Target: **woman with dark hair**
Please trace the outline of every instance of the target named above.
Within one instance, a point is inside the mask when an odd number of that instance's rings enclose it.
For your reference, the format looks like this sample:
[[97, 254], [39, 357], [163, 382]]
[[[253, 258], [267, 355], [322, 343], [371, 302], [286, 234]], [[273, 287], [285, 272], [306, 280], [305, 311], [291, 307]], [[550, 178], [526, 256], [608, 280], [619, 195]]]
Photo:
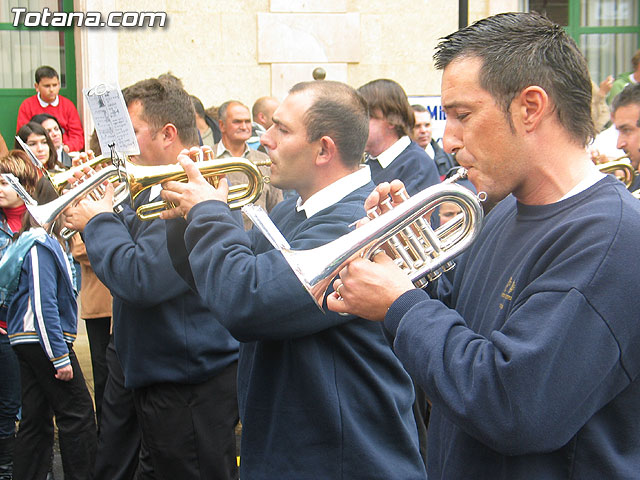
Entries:
[[[54, 437], [53, 416], [56, 422], [65, 478], [90, 478], [95, 453], [96, 431], [93, 404], [72, 345], [77, 333], [77, 315], [76, 290], [66, 247], [59, 236], [60, 222], [56, 222], [52, 236], [33, 223], [21, 198], [3, 181], [0, 191], [0, 205], [7, 219], [18, 217], [10, 226], [12, 238], [0, 261], [0, 303], [6, 322], [5, 331], [18, 360], [20, 377], [22, 414], [17, 435], [14, 440], [13, 431], [7, 430], [8, 437], [2, 439], [2, 445], [8, 455], [13, 445], [13, 478], [44, 478], [49, 470]], [[34, 196], [39, 174], [30, 162], [19, 156], [0, 157], [0, 172], [15, 174], [29, 194]], [[3, 369], [3, 388], [5, 384], [5, 373]], [[5, 471], [11, 466], [5, 463]]]
[[[35, 122], [28, 122], [19, 129], [17, 135], [32, 151], [37, 158], [49, 172], [54, 173], [63, 170], [62, 165], [57, 160], [53, 143], [43, 126]], [[35, 189], [36, 198], [40, 201], [44, 198], [51, 199], [57, 196], [54, 187], [48, 179], [39, 172], [40, 178]], [[16, 138], [14, 148], [22, 150], [22, 147]]]
[[48, 134], [52, 141], [54, 146], [58, 161], [66, 168], [72, 167], [72, 159], [68, 152], [68, 148], [63, 143], [63, 130], [55, 116], [48, 113], [40, 113], [32, 117], [30, 121], [42, 125]]
[[[44, 127], [38, 123], [34, 122], [28, 122], [18, 130], [17, 135], [31, 150], [48, 171], [54, 172], [63, 170], [63, 166], [57, 159], [55, 147], [50, 137]], [[16, 140], [14, 144], [14, 148], [22, 150], [20, 143]]]

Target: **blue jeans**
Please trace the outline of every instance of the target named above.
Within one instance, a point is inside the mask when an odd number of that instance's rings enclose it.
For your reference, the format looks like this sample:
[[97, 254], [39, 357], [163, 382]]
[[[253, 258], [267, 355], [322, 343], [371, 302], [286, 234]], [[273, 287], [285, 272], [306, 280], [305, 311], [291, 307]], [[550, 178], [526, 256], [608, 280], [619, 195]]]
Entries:
[[2, 381], [0, 381], [0, 438], [12, 436], [15, 432], [15, 425], [20, 406], [21, 398], [20, 375], [20, 370], [18, 360], [11, 346], [7, 335], [0, 334], [0, 370], [2, 373]]

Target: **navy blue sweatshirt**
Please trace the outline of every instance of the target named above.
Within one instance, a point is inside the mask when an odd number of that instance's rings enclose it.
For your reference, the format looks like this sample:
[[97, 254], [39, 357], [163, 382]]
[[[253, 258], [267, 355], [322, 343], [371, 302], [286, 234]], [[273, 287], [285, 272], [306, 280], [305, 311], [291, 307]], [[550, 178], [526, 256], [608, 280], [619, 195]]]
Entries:
[[577, 195], [550, 205], [526, 206], [509, 197], [492, 209], [479, 239], [459, 262], [449, 294], [440, 288], [441, 301], [430, 299], [425, 291], [411, 290], [394, 302], [385, 319], [385, 326], [396, 335], [394, 347], [399, 357], [433, 402], [429, 426], [428, 471], [430, 479], [630, 479], [640, 475], [640, 323], [638, 319], [640, 304], [636, 259], [640, 257], [640, 204], [626, 190], [623, 184], [609, 176]]
[[376, 185], [383, 182], [390, 182], [395, 179], [402, 180], [409, 195], [413, 195], [430, 186], [440, 183], [440, 176], [434, 162], [422, 148], [416, 143], [412, 141], [384, 170], [376, 160], [368, 163], [370, 167], [371, 171], [372, 182]]
[[[302, 286], [282, 255], [255, 229], [247, 233], [231, 219], [227, 204], [209, 200], [195, 206], [188, 215], [188, 224], [184, 237], [195, 282], [200, 293], [215, 314], [241, 343], [238, 381], [240, 413], [243, 426], [240, 473], [242, 479], [356, 479], [405, 480], [426, 478], [419, 453], [416, 426], [411, 408], [414, 396], [410, 378], [394, 354], [385, 338], [382, 325], [329, 312], [322, 313]], [[364, 216], [363, 201], [374, 186], [370, 183], [307, 219], [305, 213], [296, 211], [294, 197], [283, 201], [271, 211], [271, 218], [295, 250], [317, 247], [347, 233], [351, 223]]]
[[113, 213], [101, 213], [90, 220], [83, 233], [88, 256], [95, 273], [110, 290], [113, 297], [114, 340], [119, 359], [125, 376], [125, 383], [128, 388], [136, 388], [163, 382], [194, 384], [206, 381], [238, 359], [238, 344], [222, 326], [200, 298], [173, 269], [166, 244], [166, 222], [158, 219], [144, 222], [138, 220], [133, 210], [128, 205], [120, 215]]

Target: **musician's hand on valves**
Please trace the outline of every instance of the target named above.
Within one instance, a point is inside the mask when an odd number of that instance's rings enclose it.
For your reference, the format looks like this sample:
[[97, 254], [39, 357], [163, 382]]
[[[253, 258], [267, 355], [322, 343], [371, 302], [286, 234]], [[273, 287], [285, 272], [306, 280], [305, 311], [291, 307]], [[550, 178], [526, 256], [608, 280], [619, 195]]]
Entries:
[[217, 188], [208, 183], [199, 170], [196, 165], [189, 157], [185, 149], [178, 157], [178, 161], [183, 168], [188, 178], [188, 182], [169, 181], [163, 184], [163, 190], [161, 194], [162, 199], [174, 205], [174, 208], [165, 210], [161, 213], [160, 218], [166, 220], [181, 217], [186, 217], [193, 206], [207, 200], [218, 200], [227, 203], [228, 191], [228, 186], [226, 178], [221, 179]]
[[83, 231], [86, 225], [92, 218], [100, 213], [104, 213], [113, 212], [113, 206], [114, 186], [108, 182], [105, 187], [104, 195], [98, 199], [90, 199], [85, 197], [75, 204], [71, 205], [64, 210], [65, 220], [65, 227], [72, 230]]
[[415, 287], [409, 278], [399, 267], [395, 265], [392, 259], [382, 251], [374, 257], [373, 261], [363, 258], [358, 258], [349, 263], [339, 274], [339, 278], [334, 281], [334, 292], [327, 297], [327, 306], [330, 310], [341, 313], [349, 313], [373, 321], [383, 321], [387, 311], [394, 301], [405, 292]]

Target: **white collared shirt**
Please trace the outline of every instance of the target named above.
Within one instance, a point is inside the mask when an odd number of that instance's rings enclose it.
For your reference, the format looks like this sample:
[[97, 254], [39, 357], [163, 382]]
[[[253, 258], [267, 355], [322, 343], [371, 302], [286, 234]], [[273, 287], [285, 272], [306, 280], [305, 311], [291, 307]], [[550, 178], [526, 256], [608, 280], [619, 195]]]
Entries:
[[370, 168], [366, 165], [361, 165], [357, 171], [343, 177], [312, 195], [303, 204], [299, 197], [296, 205], [297, 211], [304, 211], [308, 219], [322, 210], [331, 206], [338, 202], [349, 194], [371, 181]]
[[41, 97], [39, 93], [37, 93], [37, 98], [40, 104], [43, 108], [45, 108], [50, 105], [56, 107], [58, 106], [59, 102], [59, 96], [56, 96], [55, 100], [53, 102], [49, 103], [45, 102]]
[[388, 167], [409, 145], [411, 141], [409, 137], [405, 135], [399, 139], [392, 145], [386, 150], [376, 157], [382, 168]]
[[428, 154], [431, 159], [435, 159], [435, 151], [430, 141], [425, 148], [426, 153]]
[[[225, 156], [229, 156], [233, 157], [229, 149], [226, 148], [221, 140], [218, 144], [216, 152], [215, 157], [218, 158]], [[245, 141], [245, 149], [242, 155], [242, 157], [246, 158], [249, 153], [249, 148]], [[227, 153], [227, 155], [224, 154]]]

